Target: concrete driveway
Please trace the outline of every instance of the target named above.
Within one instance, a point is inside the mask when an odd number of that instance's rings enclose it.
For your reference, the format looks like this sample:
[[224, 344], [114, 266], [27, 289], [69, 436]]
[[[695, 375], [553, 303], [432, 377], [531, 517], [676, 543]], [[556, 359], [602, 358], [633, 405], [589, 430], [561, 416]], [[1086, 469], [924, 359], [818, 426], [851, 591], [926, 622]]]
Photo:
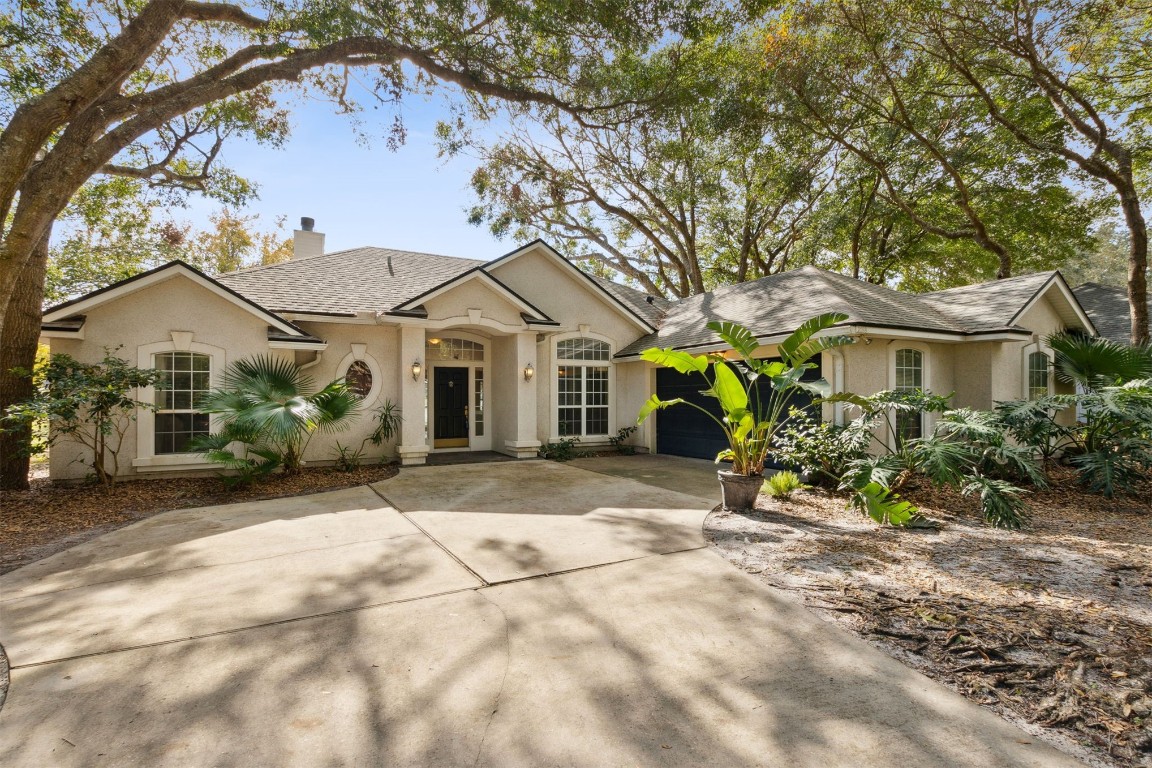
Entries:
[[10, 695], [0, 715], [0, 764], [7, 766], [524, 765], [1057, 766], [1077, 763], [766, 589], [704, 547], [699, 526], [714, 503], [712, 486], [698, 496], [569, 466], [536, 461], [411, 469], [375, 486], [297, 498], [166, 513], [0, 577], [0, 635], [13, 664]]

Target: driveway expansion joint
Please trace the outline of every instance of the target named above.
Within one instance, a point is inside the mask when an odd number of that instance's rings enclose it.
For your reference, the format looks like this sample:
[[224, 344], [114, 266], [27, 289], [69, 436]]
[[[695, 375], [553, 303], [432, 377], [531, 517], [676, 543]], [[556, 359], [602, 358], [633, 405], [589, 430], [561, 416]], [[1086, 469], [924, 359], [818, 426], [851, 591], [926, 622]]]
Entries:
[[22, 664], [12, 664], [10, 670], [19, 670], [84, 659], [205, 639], [312, 620], [354, 613], [367, 610], [468, 592], [476, 591], [479, 587], [464, 587], [458, 589], [356, 606], [323, 612], [212, 632], [145, 643]]
[[469, 566], [454, 553], [432, 535], [403, 510], [396, 505], [375, 487], [369, 484], [369, 488], [392, 508], [400, 514], [434, 544], [475, 578], [480, 581], [482, 586], [488, 586], [492, 584]]
[[242, 560], [232, 560], [215, 563], [206, 563], [178, 568], [164, 569], [137, 575], [86, 583], [78, 585], [0, 599], [0, 604], [17, 602], [22, 600], [50, 595], [58, 595], [69, 591], [111, 584], [147, 579], [183, 572], [213, 568], [232, 566], [271, 560], [314, 552], [321, 552], [421, 535], [417, 533], [406, 533], [394, 536], [390, 536], [373, 539], [365, 539], [322, 547], [307, 548]]

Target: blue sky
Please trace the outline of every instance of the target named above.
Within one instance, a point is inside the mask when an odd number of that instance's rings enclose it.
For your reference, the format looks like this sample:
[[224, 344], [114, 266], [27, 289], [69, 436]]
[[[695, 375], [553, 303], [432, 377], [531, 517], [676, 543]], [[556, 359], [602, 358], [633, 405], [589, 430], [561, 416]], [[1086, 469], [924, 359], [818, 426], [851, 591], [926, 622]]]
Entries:
[[[294, 106], [292, 138], [279, 150], [233, 139], [222, 150], [220, 162], [259, 185], [259, 198], [244, 210], [260, 214], [259, 229], [272, 230], [277, 216], [286, 215], [286, 232], [298, 227], [301, 215], [316, 219], [316, 230], [326, 234], [326, 251], [369, 245], [476, 258], [493, 258], [516, 247], [513, 242], [495, 240], [485, 228], [467, 224], [465, 209], [473, 199], [467, 185], [474, 161], [463, 157], [446, 162], [437, 158], [433, 131], [437, 120], [449, 116], [444, 102], [411, 96], [401, 111], [407, 130], [407, 143], [394, 153], [387, 148], [385, 136], [394, 113], [385, 108], [364, 113], [361, 130], [372, 138], [367, 146], [357, 140], [350, 117], [336, 114], [332, 105], [307, 101]], [[174, 218], [188, 221], [198, 228], [209, 228], [208, 215], [219, 208], [219, 203], [194, 199], [186, 210], [172, 210]]]

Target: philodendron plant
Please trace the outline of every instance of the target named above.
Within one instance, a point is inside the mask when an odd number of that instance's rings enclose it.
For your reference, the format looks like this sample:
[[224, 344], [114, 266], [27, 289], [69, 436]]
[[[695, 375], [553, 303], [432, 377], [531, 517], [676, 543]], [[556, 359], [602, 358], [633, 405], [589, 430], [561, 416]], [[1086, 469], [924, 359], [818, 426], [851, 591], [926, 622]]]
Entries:
[[[811, 360], [823, 351], [853, 343], [853, 339], [843, 335], [816, 336], [821, 332], [847, 319], [847, 314], [825, 313], [809, 319], [776, 346], [777, 359], [755, 357], [761, 346], [749, 329], [733, 322], [712, 322], [707, 325], [736, 353], [736, 360], [716, 353], [696, 355], [674, 349], [649, 348], [642, 353], [643, 359], [685, 374], [698, 373], [708, 385], [702, 393], [717, 400], [723, 416], [681, 398], [662, 400], [653, 394], [640, 411], [637, 424], [657, 410], [683, 404], [701, 411], [714, 421], [724, 433], [729, 447], [717, 454], [716, 462], [731, 461], [733, 474], [752, 476], [761, 475], [775, 435], [786, 417], [793, 395], [802, 390], [823, 398], [832, 392], [827, 380], [804, 381], [804, 373], [819, 366]], [[762, 377], [771, 384], [766, 395], [756, 384]]]

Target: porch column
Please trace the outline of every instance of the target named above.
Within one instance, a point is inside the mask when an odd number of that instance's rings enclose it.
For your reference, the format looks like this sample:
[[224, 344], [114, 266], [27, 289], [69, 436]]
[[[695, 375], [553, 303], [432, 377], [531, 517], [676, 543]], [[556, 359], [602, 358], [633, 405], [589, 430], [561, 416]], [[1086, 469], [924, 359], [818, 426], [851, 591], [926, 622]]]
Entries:
[[[397, 448], [402, 465], [423, 465], [429, 452], [425, 432], [425, 378], [429, 372], [425, 358], [425, 333], [423, 327], [401, 326], [399, 362], [400, 374], [400, 402], [402, 419], [400, 443]], [[415, 381], [411, 374], [411, 366], [416, 360], [420, 362], [423, 370]]]
[[[513, 341], [514, 357], [514, 367], [512, 371], [512, 384], [516, 389], [515, 425], [509, 432], [514, 436], [512, 440], [505, 440], [503, 453], [519, 458], [532, 458], [537, 456], [541, 444], [537, 436], [537, 386], [541, 376], [547, 376], [548, 372], [538, 370], [536, 352], [536, 331], [517, 333]], [[529, 364], [536, 373], [531, 381], [525, 381], [523, 371]]]

